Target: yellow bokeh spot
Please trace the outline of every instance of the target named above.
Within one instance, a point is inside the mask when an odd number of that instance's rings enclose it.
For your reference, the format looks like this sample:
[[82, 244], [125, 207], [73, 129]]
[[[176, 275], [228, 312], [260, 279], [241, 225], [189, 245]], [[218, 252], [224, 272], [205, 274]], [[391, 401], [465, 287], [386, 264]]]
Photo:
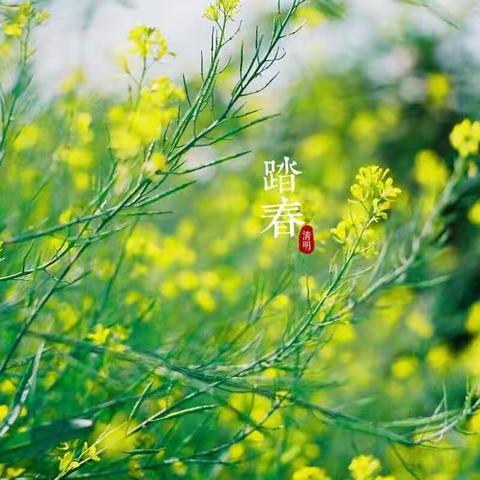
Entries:
[[480, 301], [477, 301], [470, 307], [465, 325], [467, 332], [476, 334], [480, 333]]
[[8, 414], [9, 410], [9, 407], [6, 405], [0, 405], [0, 422], [4, 420]]
[[31, 124], [24, 127], [16, 138], [13, 144], [14, 149], [18, 151], [22, 151], [34, 148], [37, 145], [40, 138], [40, 129], [37, 125]]
[[349, 322], [347, 322], [338, 324], [335, 331], [335, 335], [334, 339], [340, 343], [351, 343], [357, 338], [357, 334], [354, 326]]
[[433, 326], [429, 320], [426, 315], [419, 311], [414, 311], [408, 315], [406, 319], [406, 324], [409, 329], [417, 335], [422, 338], [429, 338], [433, 335], [434, 331]]
[[376, 473], [377, 473], [381, 466], [379, 460], [374, 457], [370, 455], [361, 455], [354, 458], [349, 465], [349, 469], [351, 473], [353, 480], [369, 480]]
[[447, 346], [443, 345], [439, 345], [431, 348], [427, 355], [427, 362], [430, 367], [434, 370], [441, 372], [445, 371], [448, 367], [452, 359], [451, 353]]
[[477, 200], [469, 210], [468, 213], [468, 219], [472, 224], [476, 225], [480, 225], [480, 200]]
[[326, 473], [326, 472], [323, 468], [310, 466], [305, 466], [294, 472], [293, 477], [292, 475], [292, 480], [330, 480], [330, 477]]
[[405, 356], [398, 359], [392, 364], [391, 371], [393, 376], [398, 379], [402, 380], [406, 379], [410, 377], [417, 371], [419, 363], [417, 358], [413, 356]]
[[440, 106], [445, 103], [451, 91], [451, 86], [449, 78], [444, 74], [440, 72], [435, 72], [428, 75], [426, 79], [427, 93], [427, 98], [436, 106]]
[[131, 433], [133, 428], [135, 427], [134, 423], [126, 421], [121, 415], [116, 415], [108, 425], [98, 423], [94, 431], [92, 444], [96, 445], [97, 450], [107, 457], [118, 457], [125, 453], [134, 449], [137, 441], [138, 433]]
[[110, 335], [111, 331], [111, 329], [110, 328], [106, 328], [105, 326], [101, 324], [97, 324], [94, 329], [94, 331], [87, 335], [87, 338], [93, 342], [94, 343], [101, 346], [105, 344]]
[[205, 289], [201, 289], [195, 293], [194, 298], [195, 302], [203, 311], [208, 312], [213, 312], [217, 307], [215, 299], [209, 291]]
[[245, 448], [243, 444], [241, 443], [236, 443], [230, 447], [228, 452], [229, 454], [229, 458], [233, 461], [235, 462], [240, 460], [240, 459], [244, 457], [245, 453]]
[[449, 175], [448, 169], [442, 159], [432, 150], [422, 150], [415, 156], [414, 175], [417, 182], [424, 187], [437, 191], [443, 188], [447, 182]]

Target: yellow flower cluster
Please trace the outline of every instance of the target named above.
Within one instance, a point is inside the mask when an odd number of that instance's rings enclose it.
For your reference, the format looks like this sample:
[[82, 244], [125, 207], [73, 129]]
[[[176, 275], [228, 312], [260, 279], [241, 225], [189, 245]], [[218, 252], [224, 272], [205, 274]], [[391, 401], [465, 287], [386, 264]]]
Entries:
[[441, 72], [435, 72], [428, 75], [426, 79], [427, 95], [427, 99], [435, 106], [439, 107], [445, 104], [446, 100], [447, 100], [452, 89], [451, 83], [448, 76]]
[[358, 203], [365, 209], [366, 215], [376, 221], [387, 218], [387, 211], [391, 208], [391, 204], [401, 192], [401, 190], [393, 186], [393, 179], [388, 176], [390, 170], [381, 168], [377, 166], [361, 167], [356, 177], [356, 182], [351, 188], [351, 192], [354, 198], [353, 202]]
[[17, 151], [21, 152], [35, 148], [38, 144], [40, 139], [41, 131], [38, 125], [34, 124], [25, 125], [20, 132], [13, 143], [13, 148]]
[[126, 104], [114, 106], [109, 112], [111, 145], [118, 157], [123, 159], [136, 157], [143, 149], [160, 136], [163, 129], [176, 116], [177, 110], [171, 103], [176, 100], [181, 100], [185, 97], [183, 90], [176, 86], [166, 77], [162, 76], [153, 80], [141, 90], [137, 105]]
[[131, 46], [131, 53], [139, 56], [143, 59], [151, 58], [157, 61], [164, 57], [168, 52], [167, 43], [165, 38], [157, 27], [152, 27], [144, 25], [139, 25], [131, 30], [129, 34], [129, 39]]
[[138, 433], [131, 433], [137, 424], [134, 420], [128, 421], [126, 417], [122, 414], [116, 414], [108, 424], [97, 422], [92, 436], [96, 439], [94, 445], [101, 451], [103, 456], [109, 459], [121, 456], [125, 452], [132, 450], [134, 448], [138, 438]]
[[24, 473], [26, 469], [21, 467], [5, 466], [4, 464], [0, 464], [0, 473], [1, 477], [0, 478], [9, 480], [18, 478]]
[[480, 200], [477, 200], [468, 211], [468, 218], [471, 223], [475, 225], [480, 225]]
[[38, 25], [42, 24], [49, 18], [49, 14], [44, 11], [35, 9], [30, 0], [21, 4], [17, 7], [12, 15], [6, 18], [3, 24], [3, 32], [7, 37], [20, 38], [28, 28], [31, 23]]
[[432, 190], [436, 192], [444, 188], [448, 180], [449, 174], [448, 168], [435, 151], [428, 149], [419, 152], [415, 157], [414, 172], [415, 180], [421, 185], [427, 189]]
[[66, 163], [70, 168], [75, 186], [78, 190], [83, 191], [89, 187], [90, 179], [89, 171], [94, 162], [94, 156], [92, 150], [94, 136], [92, 128], [92, 118], [90, 114], [86, 112], [79, 112], [74, 114], [70, 128], [70, 140], [68, 144], [59, 147], [56, 152], [60, 160]]
[[449, 171], [447, 166], [441, 157], [434, 151], [430, 149], [426, 149], [421, 151], [415, 156], [413, 173], [416, 181], [422, 188], [422, 194], [419, 200], [419, 206], [426, 216], [432, 210], [440, 192], [444, 189], [449, 177]]
[[204, 12], [204, 17], [213, 22], [218, 22], [222, 17], [231, 18], [239, 10], [240, 0], [217, 0], [214, 2], [207, 6]]
[[[381, 468], [381, 464], [379, 460], [371, 455], [360, 455], [354, 458], [353, 458], [349, 466], [350, 475], [352, 480], [395, 480], [394, 476], [383, 476], [378, 474]], [[331, 480], [324, 468], [309, 466], [304, 466], [294, 472], [291, 480]]]
[[450, 136], [450, 144], [459, 152], [460, 156], [465, 157], [479, 153], [480, 133], [480, 121], [476, 121], [472, 122], [470, 119], [466, 119], [454, 126]]
[[80, 457], [77, 460], [75, 456], [74, 450], [70, 449], [69, 444], [64, 444], [63, 450], [67, 450], [65, 454], [60, 458], [59, 469], [59, 473], [65, 474], [74, 470], [78, 468], [81, 464], [86, 462], [91, 461], [99, 462], [100, 460], [97, 449], [95, 445], [88, 446], [87, 442], [84, 442], [82, 450]]
[[349, 469], [351, 476], [353, 480], [395, 480], [393, 476], [383, 476], [377, 475], [381, 467], [380, 461], [376, 458], [370, 455], [361, 455], [354, 458], [350, 464]]
[[[350, 201], [352, 207], [348, 213], [331, 232], [335, 240], [349, 248], [353, 247], [361, 242], [364, 246], [372, 243], [375, 238], [375, 232], [368, 226], [373, 222], [378, 222], [387, 218], [387, 213], [390, 209], [393, 202], [402, 191], [398, 188], [394, 187], [393, 180], [389, 175], [389, 170], [381, 168], [377, 166], [360, 167], [360, 169], [351, 188], [351, 192], [353, 197]], [[371, 249], [367, 248], [364, 253]]]
[[323, 468], [309, 466], [305, 466], [294, 472], [292, 480], [331, 480], [329, 476], [328, 476]]
[[102, 346], [108, 344], [109, 349], [117, 352], [121, 352], [125, 350], [125, 346], [122, 344], [128, 337], [128, 333], [126, 329], [121, 325], [117, 325], [111, 328], [105, 326], [101, 324], [97, 324], [92, 332], [87, 335], [87, 338], [97, 345]]

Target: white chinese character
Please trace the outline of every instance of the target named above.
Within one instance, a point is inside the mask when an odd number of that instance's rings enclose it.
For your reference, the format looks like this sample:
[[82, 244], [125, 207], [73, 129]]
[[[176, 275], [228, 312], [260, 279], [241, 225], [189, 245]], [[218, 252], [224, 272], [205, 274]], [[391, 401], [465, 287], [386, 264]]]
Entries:
[[278, 164], [274, 161], [265, 161], [264, 190], [269, 190], [279, 188], [280, 193], [289, 192], [295, 192], [295, 177], [301, 174], [302, 172], [294, 168], [298, 163], [294, 161], [291, 161], [289, 157], [284, 157], [284, 161]]
[[274, 239], [281, 235], [288, 235], [292, 238], [295, 234], [295, 225], [303, 225], [304, 223], [299, 217], [303, 216], [300, 209], [301, 206], [299, 202], [288, 203], [288, 199], [282, 196], [282, 204], [262, 206], [265, 214], [261, 218], [272, 218], [271, 223], [261, 232], [264, 233], [273, 227], [274, 233]]

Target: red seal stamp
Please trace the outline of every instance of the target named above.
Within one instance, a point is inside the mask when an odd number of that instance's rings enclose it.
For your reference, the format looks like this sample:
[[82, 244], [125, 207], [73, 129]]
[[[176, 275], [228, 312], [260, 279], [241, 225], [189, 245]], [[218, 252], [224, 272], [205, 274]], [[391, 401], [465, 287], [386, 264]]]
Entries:
[[303, 225], [299, 233], [299, 251], [304, 254], [312, 254], [315, 248], [314, 231], [312, 225]]

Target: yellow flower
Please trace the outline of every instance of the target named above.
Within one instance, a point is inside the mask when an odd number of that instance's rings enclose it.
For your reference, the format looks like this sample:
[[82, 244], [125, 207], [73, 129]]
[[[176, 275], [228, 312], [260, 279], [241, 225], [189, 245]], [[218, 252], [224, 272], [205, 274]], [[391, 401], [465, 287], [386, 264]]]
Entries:
[[473, 303], [470, 308], [468, 314], [465, 326], [466, 330], [470, 333], [476, 334], [480, 333], [480, 301], [476, 301], [478, 302]]
[[374, 474], [378, 472], [381, 466], [379, 460], [374, 457], [370, 455], [361, 455], [354, 458], [349, 465], [349, 469], [351, 473], [353, 480], [370, 480]]
[[459, 153], [463, 158], [473, 154], [477, 154], [479, 150], [480, 134], [480, 122], [478, 121], [473, 122], [469, 119], [465, 119], [454, 127], [450, 135], [450, 140], [451, 144]]
[[477, 200], [469, 210], [468, 213], [468, 218], [471, 223], [475, 225], [480, 225], [480, 200]]
[[340, 343], [349, 343], [353, 341], [357, 338], [357, 333], [354, 326], [349, 322], [340, 323], [336, 326], [335, 333], [335, 340]]
[[22, 36], [27, 27], [33, 23], [39, 25], [45, 22], [49, 17], [48, 13], [34, 8], [31, 1], [28, 1], [21, 4], [15, 9], [14, 13], [7, 18], [4, 22], [3, 29], [4, 34], [8, 37], [17, 38]]
[[299, 10], [296, 20], [300, 23], [306, 23], [310, 27], [317, 27], [321, 24], [326, 21], [326, 17], [319, 9], [312, 5], [308, 5]]
[[228, 451], [229, 457], [233, 462], [239, 461], [240, 459], [244, 457], [245, 453], [245, 448], [243, 444], [241, 443], [236, 443], [230, 447]]
[[348, 214], [340, 221], [336, 227], [330, 230], [334, 240], [343, 245], [348, 249], [355, 247], [357, 252], [368, 258], [376, 253], [375, 244], [379, 233], [371, 228], [367, 228], [366, 222], [378, 222], [387, 218], [387, 213], [396, 197], [401, 193], [400, 189], [393, 186], [393, 179], [388, 176], [389, 170], [374, 166], [361, 167], [350, 190], [354, 199], [348, 200], [352, 206]]
[[351, 188], [351, 192], [354, 198], [353, 202], [359, 202], [373, 218], [376, 221], [387, 218], [387, 212], [391, 207], [391, 202], [401, 193], [400, 189], [393, 186], [393, 179], [388, 176], [390, 170], [374, 166], [361, 167], [355, 179], [356, 183]]
[[131, 30], [129, 34], [129, 38], [131, 45], [131, 49], [132, 53], [137, 54], [142, 58], [152, 57], [155, 60], [159, 60], [167, 54], [168, 50], [166, 40], [158, 28], [144, 25], [139, 25]]
[[480, 412], [475, 412], [470, 418], [468, 422], [468, 427], [471, 432], [476, 433], [480, 433]]
[[16, 150], [21, 151], [27, 150], [32, 148], [36, 146], [40, 138], [40, 130], [38, 126], [32, 124], [25, 126], [14, 141], [13, 146]]
[[78, 172], [74, 174], [73, 179], [74, 184], [77, 190], [82, 191], [84, 191], [88, 189], [90, 185], [90, 182], [91, 178], [87, 173], [83, 172]]
[[185, 476], [187, 472], [187, 468], [186, 464], [180, 461], [175, 461], [172, 465], [172, 469], [176, 476]]
[[[6, 395], [10, 395], [14, 393], [17, 389], [15, 384], [12, 380], [8, 379], [6, 379], [0, 383], [0, 392]], [[1, 418], [1, 413], [0, 416]]]
[[26, 469], [21, 467], [7, 467], [5, 472], [6, 474], [6, 478], [9, 479], [13, 479], [18, 478], [21, 474], [25, 472]]
[[446, 75], [440, 72], [437, 72], [429, 74], [426, 80], [427, 90], [427, 95], [429, 99], [435, 105], [442, 105], [448, 97], [451, 90], [450, 80]]
[[[128, 104], [114, 106], [109, 112], [111, 145], [116, 154], [123, 159], [134, 157], [141, 152], [148, 145], [160, 136], [163, 129], [176, 115], [177, 109], [171, 105], [175, 101], [182, 100], [185, 95], [183, 90], [174, 85], [169, 78], [163, 76], [154, 79], [146, 86], [142, 88], [138, 103], [135, 108]], [[166, 160], [159, 154], [152, 160], [160, 165]], [[156, 167], [150, 163], [147, 168]]]
[[63, 456], [60, 461], [59, 468], [59, 472], [62, 473], [66, 473], [70, 471], [79, 467], [80, 463], [74, 459], [74, 453], [70, 451], [67, 451]]
[[42, 24], [50, 18], [50, 16], [49, 12], [48, 12], [41, 10], [39, 11], [38, 11], [36, 16], [35, 21], [37, 25], [41, 25]]
[[420, 337], [423, 338], [428, 338], [432, 336], [433, 332], [433, 327], [431, 323], [426, 315], [419, 311], [413, 311], [407, 316], [406, 320], [406, 324], [410, 330]]
[[417, 154], [415, 158], [414, 173], [416, 181], [422, 186], [436, 190], [443, 188], [447, 182], [449, 174], [447, 167], [440, 157], [433, 150], [422, 150]]
[[216, 302], [214, 298], [210, 292], [206, 289], [202, 289], [197, 292], [194, 296], [194, 300], [201, 309], [207, 312], [213, 312], [216, 308]]
[[6, 417], [7, 416], [9, 411], [9, 407], [6, 405], [0, 405], [0, 422], [2, 422]]
[[82, 455], [81, 455], [84, 460], [92, 460], [97, 462], [100, 461], [100, 457], [98, 456], [97, 449], [95, 445], [91, 445], [89, 448], [87, 441], [86, 443], [85, 441], [82, 450]]
[[151, 177], [153, 177], [158, 174], [164, 171], [167, 164], [167, 158], [162, 153], [156, 152], [152, 154], [150, 159], [145, 166], [146, 173]]
[[97, 324], [95, 327], [94, 332], [91, 333], [87, 335], [87, 338], [91, 340], [94, 343], [101, 346], [104, 345], [109, 337], [111, 330], [110, 328], [106, 328], [105, 326], [101, 324]]
[[92, 134], [91, 129], [92, 117], [89, 113], [85, 112], [80, 112], [75, 115], [73, 121], [73, 125], [76, 133], [81, 137], [83, 141], [87, 142], [92, 139]]
[[337, 226], [331, 229], [331, 232], [337, 242], [344, 244], [347, 240], [350, 234], [351, 224], [352, 223], [348, 220], [341, 220], [337, 225]]
[[204, 12], [204, 17], [211, 21], [216, 22], [219, 20], [220, 16], [220, 11], [215, 4], [212, 4], [207, 6]]
[[330, 477], [328, 476], [323, 468], [316, 467], [310, 466], [305, 466], [294, 472], [293, 477], [292, 475], [292, 480], [330, 480]]
[[200, 278], [195, 272], [191, 271], [180, 271], [176, 277], [177, 283], [179, 288], [186, 291], [190, 291], [195, 289], [199, 286], [200, 282]]
[[414, 374], [418, 367], [418, 361], [416, 357], [412, 356], [405, 356], [396, 360], [393, 364], [391, 370], [392, 370], [392, 374], [395, 378], [400, 379], [406, 379]]
[[443, 345], [437, 345], [430, 349], [427, 355], [427, 362], [429, 366], [433, 369], [441, 372], [445, 370], [449, 365], [452, 359], [450, 352], [447, 346]]
[[111, 423], [107, 425], [100, 423], [96, 425], [93, 437], [96, 438], [95, 444], [102, 453], [102, 455], [110, 458], [119, 456], [126, 452], [131, 450], [135, 447], [138, 437], [138, 433], [131, 433], [135, 426], [133, 421], [127, 422], [123, 415], [119, 414], [112, 419]]
[[11, 37], [19, 37], [21, 36], [23, 32], [23, 28], [20, 24], [14, 23], [13, 24], [5, 25], [3, 29], [5, 35]]
[[213, 22], [218, 22], [223, 15], [226, 18], [231, 18], [238, 10], [240, 4], [240, 0], [217, 0], [209, 5], [208, 5], [204, 11], [204, 17]]

